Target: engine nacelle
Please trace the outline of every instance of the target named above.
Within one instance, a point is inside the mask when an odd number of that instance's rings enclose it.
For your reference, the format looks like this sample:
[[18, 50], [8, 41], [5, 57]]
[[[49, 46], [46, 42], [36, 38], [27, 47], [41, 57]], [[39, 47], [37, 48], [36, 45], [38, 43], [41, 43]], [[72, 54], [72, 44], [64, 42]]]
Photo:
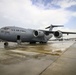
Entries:
[[43, 37], [44, 36], [44, 32], [42, 31], [40, 31], [34, 30], [33, 33], [34, 36], [37, 37]]
[[56, 31], [54, 34], [55, 37], [57, 38], [61, 38], [63, 36], [61, 31]]

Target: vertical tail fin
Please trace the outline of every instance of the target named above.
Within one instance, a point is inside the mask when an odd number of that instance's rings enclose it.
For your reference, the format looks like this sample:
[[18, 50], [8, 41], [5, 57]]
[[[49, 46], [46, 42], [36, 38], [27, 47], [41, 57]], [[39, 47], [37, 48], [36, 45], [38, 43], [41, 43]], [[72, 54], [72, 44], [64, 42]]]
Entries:
[[49, 29], [49, 31], [53, 31], [51, 30], [55, 27], [63, 27], [63, 25], [52, 25], [51, 23], [51, 25], [45, 28], [46, 29], [50, 28]]

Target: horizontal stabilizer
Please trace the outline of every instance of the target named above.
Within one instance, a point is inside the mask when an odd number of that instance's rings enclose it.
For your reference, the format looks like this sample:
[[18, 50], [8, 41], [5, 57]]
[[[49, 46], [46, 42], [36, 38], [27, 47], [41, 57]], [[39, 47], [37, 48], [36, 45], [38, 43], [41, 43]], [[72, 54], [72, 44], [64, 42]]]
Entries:
[[51, 25], [45, 28], [45, 29], [57, 27], [65, 27], [62, 25]]

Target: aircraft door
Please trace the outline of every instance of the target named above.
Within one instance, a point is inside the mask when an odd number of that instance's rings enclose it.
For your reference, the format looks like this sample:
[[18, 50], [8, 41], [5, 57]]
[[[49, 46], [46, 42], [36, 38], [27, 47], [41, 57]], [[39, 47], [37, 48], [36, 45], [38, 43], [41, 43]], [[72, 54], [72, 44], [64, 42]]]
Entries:
[[17, 40], [20, 40], [20, 35], [17, 35]]
[[17, 43], [20, 44], [21, 44], [21, 39], [20, 35], [17, 35]]

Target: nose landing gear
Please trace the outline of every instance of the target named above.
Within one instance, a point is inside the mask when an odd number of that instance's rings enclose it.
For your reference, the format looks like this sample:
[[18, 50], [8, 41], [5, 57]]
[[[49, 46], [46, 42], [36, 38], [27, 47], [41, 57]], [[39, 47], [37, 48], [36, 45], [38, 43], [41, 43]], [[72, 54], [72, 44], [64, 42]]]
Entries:
[[4, 45], [5, 48], [8, 47], [8, 42], [5, 42]]

